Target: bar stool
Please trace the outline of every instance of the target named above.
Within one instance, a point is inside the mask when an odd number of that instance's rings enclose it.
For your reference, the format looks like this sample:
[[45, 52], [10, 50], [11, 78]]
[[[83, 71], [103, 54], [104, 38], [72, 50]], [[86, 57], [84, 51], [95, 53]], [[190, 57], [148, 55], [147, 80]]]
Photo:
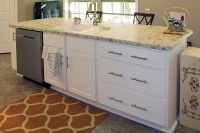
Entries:
[[[140, 24], [141, 24], [144, 19], [146, 21], [146, 25], [152, 25], [152, 23], [154, 19], [155, 14], [143, 13], [135, 12], [134, 15], [133, 24], [135, 24], [136, 19], [139, 25]], [[139, 19], [140, 15], [142, 17], [143, 18]], [[146, 19], [149, 18], [149, 20]]]

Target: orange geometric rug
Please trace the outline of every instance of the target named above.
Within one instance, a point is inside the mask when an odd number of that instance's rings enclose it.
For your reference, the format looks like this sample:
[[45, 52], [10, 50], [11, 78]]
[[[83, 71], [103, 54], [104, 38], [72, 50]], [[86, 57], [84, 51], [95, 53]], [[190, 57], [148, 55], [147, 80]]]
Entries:
[[104, 119], [107, 117], [108, 113], [94, 107], [81, 102], [77, 100], [66, 96], [53, 90], [47, 89], [42, 89], [34, 93], [33, 93], [22, 99], [1, 109], [0, 110], [0, 128], [7, 133], [88, 133]]

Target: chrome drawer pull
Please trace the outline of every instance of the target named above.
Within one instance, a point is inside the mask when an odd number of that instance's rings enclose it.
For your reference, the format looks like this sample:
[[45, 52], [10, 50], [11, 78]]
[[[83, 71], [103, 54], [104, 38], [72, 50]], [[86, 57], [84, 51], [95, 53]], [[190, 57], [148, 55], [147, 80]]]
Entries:
[[15, 39], [16, 33], [13, 32], [13, 41], [17, 39]]
[[67, 55], [67, 68], [70, 66], [68, 62], [69, 58]]
[[123, 103], [123, 101], [122, 100], [118, 100], [113, 97], [107, 97], [110, 99], [118, 102]]
[[146, 111], [148, 110], [144, 107], [145, 108], [140, 107], [135, 104], [133, 106], [131, 103], [131, 106], [142, 110]]
[[62, 66], [63, 65], [62, 61], [62, 57], [63, 57], [60, 53], [60, 65]]
[[122, 55], [122, 53], [112, 52], [114, 51], [108, 51], [108, 53], [117, 54], [118, 55]]
[[147, 83], [147, 81], [145, 80], [140, 80], [136, 78], [130, 78], [133, 80], [145, 83]]
[[143, 60], [147, 60], [147, 58], [145, 57], [139, 57], [135, 55], [136, 56], [130, 56], [133, 58], [142, 59]]
[[117, 74], [113, 72], [108, 72], [108, 74], [109, 74], [122, 77], [122, 74]]

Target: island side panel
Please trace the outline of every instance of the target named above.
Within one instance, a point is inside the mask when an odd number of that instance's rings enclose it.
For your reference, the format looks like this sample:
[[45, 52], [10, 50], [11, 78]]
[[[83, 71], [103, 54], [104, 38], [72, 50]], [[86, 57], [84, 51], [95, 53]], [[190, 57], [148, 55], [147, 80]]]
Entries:
[[180, 77], [180, 55], [187, 47], [186, 42], [188, 41], [185, 39], [181, 41], [179, 45], [178, 43], [171, 51], [167, 51], [168, 58], [166, 64], [168, 64], [170, 65], [167, 65], [167, 69], [169, 72], [167, 76], [168, 77], [167, 80], [168, 80], [166, 85], [168, 89], [166, 89], [166, 96], [168, 96], [168, 103], [165, 104], [169, 104], [166, 106], [166, 110], [168, 110], [168, 114], [165, 114], [169, 116], [165, 117], [169, 119], [165, 121], [167, 125], [168, 122], [169, 124], [169, 130], [170, 128], [172, 132], [174, 130], [178, 122], [179, 118], [179, 107], [180, 85], [179, 81]]

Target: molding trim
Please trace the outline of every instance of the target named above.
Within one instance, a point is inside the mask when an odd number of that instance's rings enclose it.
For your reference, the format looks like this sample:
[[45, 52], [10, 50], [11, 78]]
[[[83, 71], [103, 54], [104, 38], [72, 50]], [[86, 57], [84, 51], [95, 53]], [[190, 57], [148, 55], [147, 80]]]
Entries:
[[14, 22], [18, 22], [18, 0], [12, 0], [14, 1], [14, 7], [15, 5], [14, 9], [15, 7], [14, 11], [15, 10], [14, 18]]
[[138, 12], [139, 4], [139, 0], [135, 0], [135, 12]]

